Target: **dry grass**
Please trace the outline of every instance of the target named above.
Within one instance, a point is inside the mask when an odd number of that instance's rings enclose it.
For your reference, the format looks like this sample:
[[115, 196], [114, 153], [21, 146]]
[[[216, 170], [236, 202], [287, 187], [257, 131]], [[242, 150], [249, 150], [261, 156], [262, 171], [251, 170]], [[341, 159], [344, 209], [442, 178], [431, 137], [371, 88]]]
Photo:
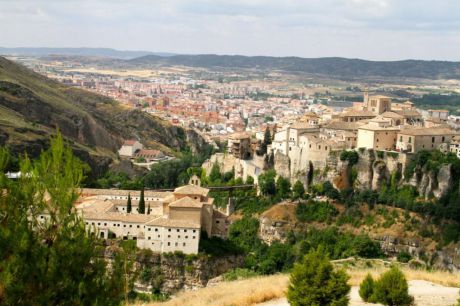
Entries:
[[[194, 291], [185, 291], [181, 292], [174, 298], [169, 301], [146, 304], [152, 306], [180, 306], [184, 305], [191, 306], [248, 306], [279, 298], [284, 297], [289, 281], [289, 276], [286, 274], [279, 274], [270, 276], [253, 278], [244, 280], [229, 282], [223, 282], [215, 286], [204, 288]], [[452, 273], [440, 271], [431, 272], [422, 270], [414, 270], [402, 267], [402, 270], [408, 280], [423, 280], [449, 287], [460, 287], [460, 275]], [[358, 286], [369, 272], [375, 277], [377, 277], [389, 268], [382, 265], [370, 268], [348, 268], [347, 272], [350, 276], [349, 284], [353, 286]]]
[[288, 276], [281, 274], [264, 277], [258, 277], [240, 281], [224, 282], [212, 287], [208, 287], [194, 291], [181, 292], [176, 297], [171, 300], [166, 302], [152, 303], [147, 305], [178, 306], [204, 306], [208, 305], [219, 306], [225, 306], [229, 305], [240, 306], [248, 306], [278, 298], [284, 297], [288, 282]]
[[[460, 287], [460, 274], [438, 271], [413, 270], [408, 268], [401, 268], [407, 280], [423, 280], [431, 282], [437, 284], [450, 287]], [[359, 285], [369, 272], [375, 278], [387, 270], [389, 268], [377, 267], [379, 268], [363, 269], [351, 269], [346, 272], [351, 276], [349, 281], [350, 285], [355, 286]]]

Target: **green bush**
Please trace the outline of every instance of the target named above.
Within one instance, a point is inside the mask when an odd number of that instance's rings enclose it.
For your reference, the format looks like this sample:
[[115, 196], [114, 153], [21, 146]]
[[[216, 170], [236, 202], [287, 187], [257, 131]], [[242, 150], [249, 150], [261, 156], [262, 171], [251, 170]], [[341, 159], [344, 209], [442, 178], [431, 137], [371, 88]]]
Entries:
[[243, 268], [237, 268], [232, 270], [231, 270], [223, 274], [223, 279], [226, 281], [231, 281], [245, 279], [257, 276], [260, 274], [256, 272], [249, 269]]
[[372, 302], [371, 298], [374, 292], [375, 282], [371, 275], [372, 274], [367, 274], [366, 278], [364, 279], [360, 285], [359, 292], [360, 297], [361, 297], [364, 302]]
[[400, 251], [402, 252], [399, 252], [397, 256], [397, 260], [400, 262], [405, 263], [409, 262], [412, 258], [412, 257], [409, 253], [405, 251]]
[[299, 203], [296, 209], [296, 215], [298, 220], [302, 222], [310, 222], [314, 221], [323, 222], [329, 222], [334, 217], [338, 214], [337, 208], [328, 202], [322, 202], [310, 200], [306, 203]]
[[349, 301], [348, 295], [350, 291], [350, 287], [347, 283], [349, 276], [343, 270], [335, 271], [327, 256], [324, 253], [320, 247], [319, 249], [309, 252], [300, 263], [295, 264], [290, 277], [290, 283], [287, 294], [288, 302], [293, 306], [313, 306], [320, 305], [324, 306], [328, 305], [343, 306], [348, 305]]
[[412, 305], [413, 301], [413, 297], [408, 294], [408, 285], [404, 275], [397, 267], [392, 267], [389, 271], [385, 272], [379, 279], [379, 280], [375, 282], [374, 291], [371, 298], [372, 301], [380, 303], [384, 305], [395, 306], [405, 306]]
[[340, 160], [343, 161], [348, 161], [348, 164], [352, 166], [353, 165], [354, 165], [358, 162], [359, 158], [359, 154], [355, 151], [342, 151], [340, 155]]

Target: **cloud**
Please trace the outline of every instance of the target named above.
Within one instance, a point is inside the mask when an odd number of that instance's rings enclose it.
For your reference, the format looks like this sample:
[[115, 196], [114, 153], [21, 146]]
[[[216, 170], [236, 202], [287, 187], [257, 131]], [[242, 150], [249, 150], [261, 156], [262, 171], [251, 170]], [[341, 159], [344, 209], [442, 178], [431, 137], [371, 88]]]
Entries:
[[0, 43], [6, 46], [101, 46], [128, 49], [147, 49], [157, 51], [171, 51], [181, 53], [224, 53], [313, 56], [343, 56], [385, 59], [404, 58], [435, 58], [460, 60], [460, 1], [456, 0], [242, 0], [129, 0], [0, 0], [0, 23], [8, 25], [9, 31], [0, 31]]

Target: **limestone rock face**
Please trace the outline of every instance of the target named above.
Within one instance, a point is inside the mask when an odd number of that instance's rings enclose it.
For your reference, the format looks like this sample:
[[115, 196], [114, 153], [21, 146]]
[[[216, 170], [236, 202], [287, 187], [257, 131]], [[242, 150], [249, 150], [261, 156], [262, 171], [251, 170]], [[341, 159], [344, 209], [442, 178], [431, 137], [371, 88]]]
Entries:
[[388, 170], [386, 164], [382, 161], [378, 160], [380, 161], [375, 161], [373, 166], [372, 167], [372, 180], [371, 187], [373, 190], [377, 190], [381, 188], [383, 184], [387, 182], [389, 178], [389, 175]]
[[274, 168], [277, 174], [284, 177], [289, 178], [291, 178], [291, 169], [290, 158], [286, 155], [282, 154], [281, 152], [277, 152], [274, 157]]
[[[182, 254], [154, 254], [151, 256], [138, 257], [136, 264], [138, 269], [148, 267], [154, 272], [152, 276], [152, 281], [160, 280], [158, 284], [161, 291], [171, 294], [183, 289], [190, 290], [205, 287], [210, 280], [232, 269], [243, 266], [244, 260], [243, 256], [237, 255], [232, 255], [221, 257], [215, 257], [196, 255], [198, 256], [186, 256]], [[145, 283], [137, 283], [137, 288], [142, 288], [146, 291], [152, 290], [151, 282]]]

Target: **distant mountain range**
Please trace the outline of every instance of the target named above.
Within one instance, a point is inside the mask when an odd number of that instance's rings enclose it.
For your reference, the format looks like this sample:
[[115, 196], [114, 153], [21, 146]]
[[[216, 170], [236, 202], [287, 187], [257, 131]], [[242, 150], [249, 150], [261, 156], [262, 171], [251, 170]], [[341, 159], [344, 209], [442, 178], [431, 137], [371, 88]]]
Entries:
[[117, 50], [109, 48], [37, 48], [22, 47], [16, 48], [6, 48], [0, 47], [0, 55], [34, 56], [40, 57], [41, 56], [57, 55], [78, 56], [105, 57], [121, 59], [130, 59], [147, 55], [170, 56], [174, 54], [170, 53], [155, 52], [143, 51], [129, 51]]
[[123, 51], [106, 48], [0, 48], [0, 55], [18, 55], [44, 57], [52, 58], [56, 56], [71, 57], [81, 57], [81, 61], [92, 64], [96, 63], [109, 66], [119, 66], [127, 68], [139, 68], [165, 66], [183, 66], [216, 69], [220, 68], [229, 69], [243, 69], [276, 70], [294, 73], [302, 73], [318, 75], [334, 78], [345, 78], [349, 79], [379, 77], [420, 78], [429, 79], [460, 79], [460, 62], [413, 60], [389, 61], [373, 61], [357, 59], [350, 59], [337, 57], [319, 58], [284, 57], [227, 55], [203, 54], [195, 55], [180, 55], [169, 53], [142, 51]]
[[400, 77], [415, 78], [438, 79], [460, 79], [460, 62], [436, 61], [413, 60], [393, 61], [372, 61], [357, 59], [351, 59], [335, 57], [327, 58], [274, 57], [261, 56], [215, 55], [176, 55], [167, 57], [163, 57], [155, 55], [147, 55], [126, 61], [127, 65], [136, 66], [182, 65], [184, 66], [210, 68], [238, 68], [272, 70], [278, 70], [290, 72], [305, 73], [322, 75], [332, 77], [350, 78], [371, 77]]

